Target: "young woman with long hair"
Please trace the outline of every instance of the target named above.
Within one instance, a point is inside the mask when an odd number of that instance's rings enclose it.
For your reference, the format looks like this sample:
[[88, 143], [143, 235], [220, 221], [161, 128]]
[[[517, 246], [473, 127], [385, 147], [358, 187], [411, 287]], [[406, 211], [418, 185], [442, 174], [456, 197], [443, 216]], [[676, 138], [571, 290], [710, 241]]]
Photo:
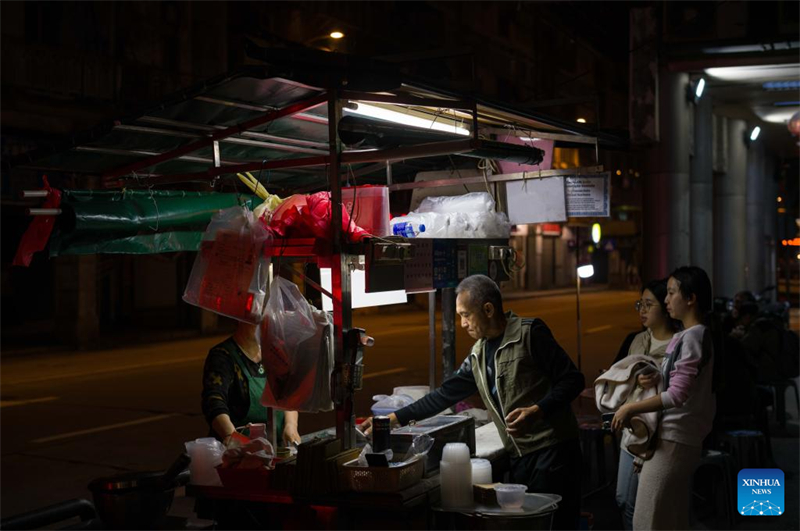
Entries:
[[[651, 357], [660, 365], [665, 356], [667, 347], [677, 330], [677, 322], [670, 317], [666, 307], [667, 279], [653, 280], [643, 288], [640, 299], [636, 301], [635, 306], [639, 319], [645, 330], [635, 336], [627, 351], [627, 355], [646, 355]], [[617, 480], [616, 501], [622, 513], [624, 530], [631, 530], [638, 486], [638, 478], [642, 460], [636, 460], [634, 455], [628, 451], [623, 436], [621, 443]]]
[[705, 272], [696, 266], [677, 268], [669, 277], [665, 302], [670, 316], [683, 324], [683, 330], [675, 334], [667, 347], [661, 373], [650, 377], [639, 377], [639, 383], [644, 387], [653, 387], [661, 377], [664, 391], [651, 398], [622, 406], [616, 413], [612, 421], [612, 428], [616, 430], [628, 425], [633, 415], [663, 410], [658, 431], [658, 439], [653, 457], [644, 462], [640, 476], [633, 522], [633, 529], [689, 529], [689, 496], [693, 473], [701, 457], [703, 440], [710, 432], [715, 412], [715, 402], [713, 392], [713, 342], [708, 326], [713, 299], [710, 280]]

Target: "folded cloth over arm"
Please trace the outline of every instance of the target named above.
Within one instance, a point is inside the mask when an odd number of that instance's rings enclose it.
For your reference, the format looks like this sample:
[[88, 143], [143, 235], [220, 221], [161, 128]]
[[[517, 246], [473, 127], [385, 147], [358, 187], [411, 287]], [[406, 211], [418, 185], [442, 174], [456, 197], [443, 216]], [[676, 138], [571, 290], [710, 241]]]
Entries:
[[[596, 404], [601, 413], [609, 413], [617, 411], [624, 404], [643, 400], [656, 395], [661, 391], [662, 383], [646, 390], [637, 384], [639, 374], [645, 374], [659, 371], [658, 363], [652, 358], [644, 355], [632, 355], [624, 358], [613, 365], [595, 380], [595, 388]], [[654, 437], [659, 421], [660, 412], [651, 412], [639, 415], [634, 415], [631, 419], [631, 429], [623, 431], [622, 440], [623, 447], [635, 456], [646, 459], [652, 456]]]

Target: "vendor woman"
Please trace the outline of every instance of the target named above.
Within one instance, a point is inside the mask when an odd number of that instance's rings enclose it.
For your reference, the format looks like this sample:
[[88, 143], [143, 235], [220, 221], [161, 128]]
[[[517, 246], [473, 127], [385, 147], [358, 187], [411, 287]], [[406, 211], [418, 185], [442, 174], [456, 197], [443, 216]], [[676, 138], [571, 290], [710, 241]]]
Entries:
[[[226, 444], [236, 428], [252, 423], [267, 423], [267, 408], [259, 403], [267, 380], [262, 362], [262, 357], [258, 329], [258, 325], [240, 322], [233, 336], [209, 350], [205, 363], [203, 377], [202, 410], [214, 436]], [[274, 416], [276, 424], [276, 433], [280, 435], [278, 443], [287, 446], [294, 442], [299, 443], [301, 439], [298, 432], [298, 411], [276, 411]]]

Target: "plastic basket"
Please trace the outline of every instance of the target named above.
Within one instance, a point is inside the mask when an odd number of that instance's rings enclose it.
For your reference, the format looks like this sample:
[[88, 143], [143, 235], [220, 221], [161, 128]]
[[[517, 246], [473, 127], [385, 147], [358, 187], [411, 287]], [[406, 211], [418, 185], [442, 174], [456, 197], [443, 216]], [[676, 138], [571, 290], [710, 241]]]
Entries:
[[341, 467], [342, 483], [351, 490], [359, 492], [395, 492], [405, 489], [421, 480], [424, 470], [424, 460], [418, 459], [410, 463], [394, 467], [365, 467], [359, 466], [357, 460], [350, 461]]

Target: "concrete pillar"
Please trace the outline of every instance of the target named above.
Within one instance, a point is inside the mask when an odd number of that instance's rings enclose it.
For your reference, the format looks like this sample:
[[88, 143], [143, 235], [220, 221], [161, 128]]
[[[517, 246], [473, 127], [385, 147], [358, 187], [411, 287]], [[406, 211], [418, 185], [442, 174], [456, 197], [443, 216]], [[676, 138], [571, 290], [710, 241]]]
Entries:
[[764, 256], [767, 252], [764, 235], [765, 186], [764, 163], [764, 142], [753, 142], [747, 151], [746, 188], [746, 242], [745, 265], [745, 289], [757, 292], [764, 288]]
[[691, 264], [703, 268], [713, 278], [713, 176], [712, 159], [713, 145], [712, 103], [710, 97], [707, 95], [695, 105], [694, 136], [694, 153], [691, 166], [691, 201], [690, 220]]
[[662, 70], [659, 75], [659, 141], [648, 153], [647, 173], [644, 180], [644, 265], [642, 279], [644, 283], [654, 278], [662, 278], [676, 267], [690, 263], [690, 133], [690, 110], [685, 91], [689, 81], [687, 74]]
[[85, 349], [91, 346], [99, 335], [99, 321], [97, 313], [97, 255], [86, 255], [84, 256], [64, 256], [58, 258], [54, 268], [55, 280], [55, 315], [57, 332], [64, 341], [80, 349]]
[[777, 252], [779, 243], [777, 239], [777, 207], [776, 202], [778, 194], [778, 183], [776, 179], [776, 160], [774, 156], [765, 156], [764, 163], [764, 195], [763, 224], [765, 253], [763, 263], [764, 287], [777, 285]]
[[731, 297], [745, 287], [746, 224], [747, 223], [745, 198], [746, 184], [747, 152], [744, 140], [747, 125], [743, 120], [727, 119], [727, 133], [728, 139], [726, 163], [727, 172], [716, 181], [714, 191], [716, 209], [715, 224], [714, 262], [715, 266], [714, 279], [715, 295]]

